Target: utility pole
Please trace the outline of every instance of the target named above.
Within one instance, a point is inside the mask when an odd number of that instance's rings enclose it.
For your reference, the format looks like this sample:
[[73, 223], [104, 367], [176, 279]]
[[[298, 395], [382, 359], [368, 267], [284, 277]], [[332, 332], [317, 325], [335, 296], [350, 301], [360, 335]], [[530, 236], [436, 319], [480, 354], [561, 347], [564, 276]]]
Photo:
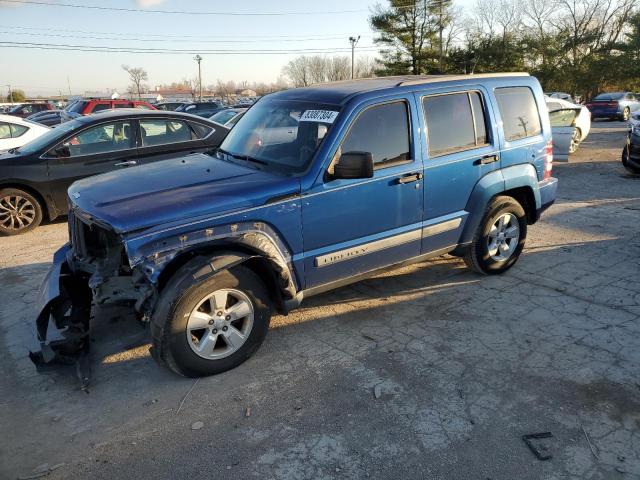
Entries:
[[9, 92], [10, 103], [13, 103], [13, 93], [11, 87], [11, 85], [7, 85]]
[[444, 73], [444, 47], [443, 42], [444, 20], [444, 7], [450, 5], [450, 0], [436, 0], [434, 5], [439, 7], [439, 13], [438, 11], [439, 21], [439, 26], [438, 24], [439, 32], [439, 69], [440, 73]]
[[351, 44], [352, 53], [351, 64], [351, 79], [354, 79], [355, 65], [355, 48], [360, 38], [360, 36], [356, 37], [358, 38], [353, 37], [349, 37], [349, 41]]
[[195, 55], [194, 59], [198, 64], [198, 69], [199, 89], [199, 100], [202, 101], [202, 86], [201, 69], [201, 65], [202, 57], [199, 55]]
[[71, 92], [70, 83], [69, 76], [67, 76], [67, 80], [69, 95], [70, 98], [71, 96]]

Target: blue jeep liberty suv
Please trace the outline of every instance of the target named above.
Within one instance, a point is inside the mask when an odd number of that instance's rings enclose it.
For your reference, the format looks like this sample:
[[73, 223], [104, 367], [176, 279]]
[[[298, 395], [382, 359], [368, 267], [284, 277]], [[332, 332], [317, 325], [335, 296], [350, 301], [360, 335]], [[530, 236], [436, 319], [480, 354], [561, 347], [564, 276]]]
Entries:
[[387, 77], [331, 83], [283, 91], [265, 96], [247, 111], [218, 149], [205, 154], [198, 153], [81, 180], [70, 186], [69, 243], [57, 251], [40, 293], [41, 310], [36, 320], [37, 345], [30, 354], [36, 364], [77, 361], [88, 353], [91, 306], [128, 301], [141, 320], [150, 324], [153, 357], [175, 372], [188, 376], [210, 375], [233, 368], [253, 355], [265, 338], [273, 311], [285, 314], [307, 297], [362, 279], [385, 269], [449, 253], [461, 257], [471, 269], [483, 274], [500, 274], [514, 265], [523, 249], [528, 229], [555, 200], [557, 181], [552, 175], [551, 127], [539, 81], [525, 73], [448, 76]]

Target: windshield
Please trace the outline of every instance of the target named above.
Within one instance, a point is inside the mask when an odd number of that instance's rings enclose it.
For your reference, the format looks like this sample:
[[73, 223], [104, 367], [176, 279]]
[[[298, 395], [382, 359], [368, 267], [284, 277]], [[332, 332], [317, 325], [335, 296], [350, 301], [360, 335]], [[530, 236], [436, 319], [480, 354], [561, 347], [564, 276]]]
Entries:
[[595, 97], [593, 101], [603, 101], [616, 100], [621, 99], [624, 95], [624, 93], [603, 93], [605, 94], [600, 94]]
[[68, 112], [80, 113], [83, 109], [87, 102], [79, 100], [77, 100], [72, 103], [68, 105], [65, 109]]
[[84, 124], [78, 120], [73, 120], [59, 125], [40, 136], [23, 146], [19, 147], [19, 152], [29, 154], [35, 153], [48, 147], [56, 143], [69, 132]]
[[21, 111], [23, 105], [21, 104], [19, 105], [14, 106], [9, 109], [9, 113], [15, 113]]
[[313, 156], [323, 141], [339, 113], [340, 106], [265, 97], [246, 112], [226, 137], [220, 147], [223, 152], [237, 158], [241, 158], [263, 164], [265, 169], [275, 170], [284, 173], [300, 173], [306, 170]]

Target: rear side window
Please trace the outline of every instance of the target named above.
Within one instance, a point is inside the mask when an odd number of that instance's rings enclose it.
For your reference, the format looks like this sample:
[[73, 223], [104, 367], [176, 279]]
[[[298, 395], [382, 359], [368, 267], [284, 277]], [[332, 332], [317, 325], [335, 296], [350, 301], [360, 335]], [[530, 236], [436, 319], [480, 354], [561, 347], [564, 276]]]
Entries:
[[507, 141], [512, 141], [539, 135], [542, 131], [539, 113], [532, 91], [527, 87], [509, 87], [505, 88], [496, 88], [495, 93], [503, 123], [504, 134]]
[[429, 157], [435, 157], [479, 147], [487, 144], [487, 138], [484, 109], [482, 99], [478, 92], [466, 92], [451, 94], [423, 97], [423, 105], [427, 127]]
[[407, 104], [403, 101], [375, 106], [367, 109], [355, 120], [341, 147], [341, 154], [358, 151], [363, 152], [371, 152], [374, 163], [374, 168], [382, 168], [391, 164], [410, 160], [409, 122]]
[[27, 127], [22, 125], [10, 124], [11, 134], [12, 138], [16, 138], [19, 137], [28, 131], [30, 129]]
[[198, 123], [190, 122], [189, 123], [189, 124], [196, 134], [197, 138], [204, 138], [208, 136], [214, 129], [211, 127], [206, 126]]
[[131, 124], [128, 122], [116, 122], [114, 123], [101, 124], [87, 129], [79, 133], [75, 136], [67, 140], [66, 144], [69, 149], [69, 156], [74, 157], [84, 155], [91, 155], [119, 151], [133, 148], [131, 130]]
[[11, 132], [9, 124], [5, 123], [0, 123], [0, 140], [4, 139], [8, 139], [11, 138]]
[[127, 103], [115, 103], [114, 106], [114, 108], [118, 109], [119, 108], [131, 108], [131, 104]]
[[192, 140], [193, 135], [192, 131], [186, 122], [175, 120], [140, 120], [140, 125], [142, 141], [142, 146], [151, 146], [188, 141]]

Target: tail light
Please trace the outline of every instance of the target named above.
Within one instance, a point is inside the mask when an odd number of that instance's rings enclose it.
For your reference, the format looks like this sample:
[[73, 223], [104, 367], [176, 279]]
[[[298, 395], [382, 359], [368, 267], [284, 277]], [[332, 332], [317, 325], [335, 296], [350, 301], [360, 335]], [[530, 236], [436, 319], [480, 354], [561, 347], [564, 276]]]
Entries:
[[607, 106], [612, 107], [616, 107], [617, 109], [618, 105], [618, 102], [616, 101], [612, 101], [614, 102], [609, 102], [607, 105]]
[[543, 179], [547, 179], [551, 177], [553, 165], [553, 143], [551, 140], [545, 145], [544, 166], [544, 175]]

